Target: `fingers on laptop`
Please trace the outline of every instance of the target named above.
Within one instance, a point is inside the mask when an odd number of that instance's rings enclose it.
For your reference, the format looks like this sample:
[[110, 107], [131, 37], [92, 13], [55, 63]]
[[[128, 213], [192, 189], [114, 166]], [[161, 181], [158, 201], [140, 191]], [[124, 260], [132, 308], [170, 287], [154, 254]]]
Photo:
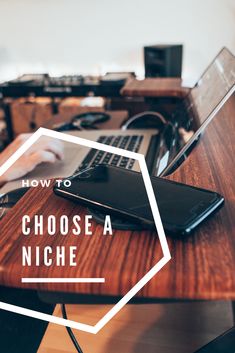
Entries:
[[34, 165], [35, 166], [41, 163], [55, 163], [58, 158], [57, 157], [55, 153], [45, 150], [40, 150], [40, 151], [32, 153], [29, 157]]
[[55, 139], [48, 141], [45, 146], [45, 150], [49, 152], [54, 154], [58, 160], [63, 160], [64, 158], [64, 145], [60, 140], [56, 140]]
[[[63, 143], [59, 140], [43, 136], [30, 147], [0, 178], [0, 186], [4, 183], [21, 177], [32, 171], [36, 166], [44, 162], [47, 163], [54, 163], [64, 158], [64, 147]], [[17, 137], [4, 151], [0, 156], [0, 165], [1, 165], [15, 153], [22, 144], [27, 141], [31, 134], [22, 134]]]
[[[39, 138], [39, 140], [34, 143], [25, 153], [25, 155], [29, 155], [35, 152], [42, 150], [50, 152], [54, 154], [56, 158], [56, 160], [63, 160], [64, 156], [64, 145], [62, 141], [48, 137], [44, 136]], [[32, 134], [20, 134], [1, 154], [0, 157], [0, 165], [4, 163], [6, 160], [10, 158], [12, 154], [16, 152], [19, 148], [21, 146], [25, 143]]]
[[47, 161], [51, 162], [53, 158], [51, 155], [49, 159], [49, 154], [53, 154], [55, 157], [54, 163], [57, 160], [63, 160], [64, 158], [64, 145], [62, 141], [48, 137], [42, 137], [32, 145], [28, 151], [27, 154], [31, 154], [39, 152], [46, 151], [50, 153], [48, 154], [42, 154], [40, 155], [46, 159], [41, 162], [47, 162]]

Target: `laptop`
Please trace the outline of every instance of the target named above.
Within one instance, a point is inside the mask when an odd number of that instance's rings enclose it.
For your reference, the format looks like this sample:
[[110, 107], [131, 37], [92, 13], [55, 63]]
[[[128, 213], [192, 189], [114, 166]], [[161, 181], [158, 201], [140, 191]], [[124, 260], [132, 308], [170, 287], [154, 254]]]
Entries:
[[[170, 118], [168, 123], [160, 131], [156, 129], [137, 130], [105, 130], [83, 131], [73, 131], [68, 133], [91, 140], [140, 153], [145, 155], [148, 168], [151, 175], [156, 176], [161, 176], [169, 174], [179, 162], [187, 153], [209, 123], [232, 94], [235, 90], [235, 57], [227, 48], [223, 48], [204, 72], [193, 88], [191, 88], [188, 94], [180, 103]], [[55, 178], [64, 178], [76, 173], [83, 169], [91, 167], [101, 163], [104, 163], [129, 169], [139, 170], [138, 162], [130, 159], [104, 152], [65, 142], [65, 158], [63, 162], [58, 162], [53, 165], [48, 165], [42, 164], [22, 179], [33, 180]], [[7, 184], [0, 190], [1, 195], [2, 194], [22, 186], [21, 179]]]

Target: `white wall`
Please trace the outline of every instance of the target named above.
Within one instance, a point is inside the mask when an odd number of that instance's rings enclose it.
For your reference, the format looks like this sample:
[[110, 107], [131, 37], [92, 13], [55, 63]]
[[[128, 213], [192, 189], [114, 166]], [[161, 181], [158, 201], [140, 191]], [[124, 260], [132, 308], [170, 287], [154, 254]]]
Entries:
[[160, 43], [183, 43], [185, 47], [184, 58], [184, 77], [189, 79], [196, 78], [221, 47], [227, 45], [235, 54], [235, 0], [230, 0], [0, 0], [0, 80], [8, 79], [25, 72], [49, 72], [53, 74], [74, 73], [101, 73], [110, 69], [136, 70], [139, 74], [143, 74], [143, 46]]

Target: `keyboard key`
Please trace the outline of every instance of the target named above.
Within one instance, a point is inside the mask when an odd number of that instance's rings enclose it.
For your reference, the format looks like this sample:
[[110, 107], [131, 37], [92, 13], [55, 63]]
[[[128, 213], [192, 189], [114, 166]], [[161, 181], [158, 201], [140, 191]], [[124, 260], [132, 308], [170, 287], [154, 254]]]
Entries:
[[125, 157], [122, 157], [122, 158], [119, 164], [120, 167], [126, 167], [129, 161], [129, 158]]
[[114, 156], [111, 162], [111, 165], [116, 166], [118, 165], [119, 161], [121, 158], [122, 157], [118, 155], [114, 155]]
[[[135, 160], [113, 154], [109, 152], [99, 151], [95, 149], [91, 149], [86, 156], [80, 165], [79, 165], [74, 174], [83, 169], [90, 168], [102, 163], [129, 169], [132, 169], [135, 162]], [[127, 150], [135, 152], [138, 152], [143, 139], [143, 135], [119, 135], [113, 136], [115, 135], [105, 136], [103, 135], [98, 138], [97, 142]]]
[[134, 159], [130, 159], [129, 162], [128, 167], [127, 165], [127, 169], [132, 169], [135, 162], [135, 160]]
[[112, 143], [113, 147], [115, 145], [118, 145], [121, 139], [121, 138], [120, 134], [119, 136], [115, 136]]
[[110, 159], [111, 161], [112, 155], [111, 153], [107, 153], [104, 159], [103, 158], [103, 163], [105, 163], [105, 164], [109, 163]]
[[97, 142], [102, 143], [103, 143], [106, 138], [106, 136], [100, 136], [97, 141]]

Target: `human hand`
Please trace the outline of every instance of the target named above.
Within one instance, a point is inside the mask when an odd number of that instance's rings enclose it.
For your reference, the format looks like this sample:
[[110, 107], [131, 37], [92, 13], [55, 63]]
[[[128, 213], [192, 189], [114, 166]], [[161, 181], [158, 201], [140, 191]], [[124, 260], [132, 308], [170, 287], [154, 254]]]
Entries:
[[[36, 142], [0, 177], [0, 185], [9, 181], [17, 179], [25, 175], [30, 172], [38, 165], [43, 162], [54, 163], [57, 161], [63, 160], [64, 156], [64, 148], [63, 143], [59, 140], [44, 136], [43, 136]], [[0, 155], [0, 166], [17, 150], [32, 134], [20, 134]]]

